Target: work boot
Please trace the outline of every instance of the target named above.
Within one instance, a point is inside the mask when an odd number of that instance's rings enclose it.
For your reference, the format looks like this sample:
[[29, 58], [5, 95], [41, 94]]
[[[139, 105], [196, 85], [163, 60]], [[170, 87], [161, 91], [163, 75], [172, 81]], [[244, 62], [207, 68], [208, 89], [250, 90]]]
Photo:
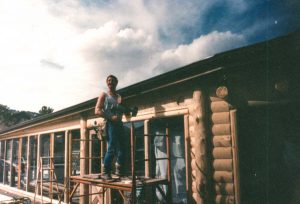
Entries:
[[124, 169], [122, 165], [120, 165], [117, 161], [115, 164], [115, 170], [116, 168], [115, 174], [120, 177], [125, 176]]
[[102, 179], [105, 180], [112, 180], [111, 174], [109, 170], [104, 167], [103, 170], [103, 174], [101, 176]]

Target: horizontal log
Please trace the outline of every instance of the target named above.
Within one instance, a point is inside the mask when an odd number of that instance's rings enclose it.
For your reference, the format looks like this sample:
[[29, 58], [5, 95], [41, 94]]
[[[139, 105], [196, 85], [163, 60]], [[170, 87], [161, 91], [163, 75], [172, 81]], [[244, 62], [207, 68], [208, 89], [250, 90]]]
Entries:
[[216, 159], [232, 159], [232, 148], [230, 147], [216, 147], [214, 148], [213, 149], [213, 158]]
[[211, 119], [212, 119], [212, 123], [215, 124], [229, 124], [230, 122], [230, 113], [228, 112], [220, 112], [216, 113], [213, 113]]
[[220, 112], [229, 112], [229, 106], [227, 102], [223, 101], [215, 101], [217, 102], [212, 102], [211, 105], [211, 109], [213, 113]]
[[220, 183], [233, 183], [233, 172], [231, 171], [215, 171], [213, 175], [213, 178], [215, 182]]
[[217, 101], [223, 101], [225, 100], [216, 96], [211, 96], [210, 99], [210, 101], [214, 102]]
[[231, 136], [229, 135], [225, 135], [227, 136], [214, 136], [213, 139], [213, 143], [214, 147], [231, 147]]
[[234, 199], [235, 201], [234, 196], [228, 195], [217, 195], [215, 199], [215, 203], [218, 204], [232, 204], [236, 203], [234, 201]]
[[215, 124], [217, 125], [213, 125], [212, 130], [213, 135], [220, 135], [218, 136], [225, 135], [231, 135], [231, 128], [230, 124]]
[[232, 183], [215, 183], [215, 191], [217, 195], [234, 195], [234, 184]]
[[233, 167], [232, 159], [215, 159], [213, 162], [213, 167], [215, 171], [232, 171]]

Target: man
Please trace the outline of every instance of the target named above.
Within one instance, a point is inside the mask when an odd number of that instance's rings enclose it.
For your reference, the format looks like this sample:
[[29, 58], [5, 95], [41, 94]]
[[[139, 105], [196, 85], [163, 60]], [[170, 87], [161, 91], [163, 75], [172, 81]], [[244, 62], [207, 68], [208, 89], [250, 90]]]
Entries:
[[122, 103], [122, 97], [116, 92], [116, 88], [118, 83], [118, 79], [113, 75], [109, 75], [106, 80], [106, 82], [108, 89], [108, 93], [102, 92], [98, 98], [97, 103], [95, 107], [95, 114], [105, 118], [106, 122], [106, 131], [108, 146], [107, 151], [104, 158], [104, 172], [102, 178], [106, 180], [111, 180], [111, 164], [115, 156], [117, 156], [116, 167], [116, 174], [120, 176], [123, 172], [124, 164], [125, 160], [124, 155], [125, 151], [124, 146], [120, 143], [124, 140], [122, 117], [122, 113], [117, 111], [113, 111], [112, 107], [114, 107]]

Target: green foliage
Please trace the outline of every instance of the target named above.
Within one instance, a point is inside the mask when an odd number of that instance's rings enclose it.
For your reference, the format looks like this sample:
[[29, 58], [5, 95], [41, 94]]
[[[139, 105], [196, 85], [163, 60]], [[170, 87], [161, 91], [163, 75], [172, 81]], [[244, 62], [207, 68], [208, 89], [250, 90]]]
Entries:
[[52, 113], [54, 110], [53, 108], [45, 106], [41, 106], [43, 107], [39, 110], [39, 115], [43, 115]]
[[7, 127], [29, 120], [37, 116], [38, 116], [38, 114], [34, 112], [26, 111], [19, 111], [11, 109], [8, 106], [0, 104], [0, 124], [2, 124], [2, 126]]

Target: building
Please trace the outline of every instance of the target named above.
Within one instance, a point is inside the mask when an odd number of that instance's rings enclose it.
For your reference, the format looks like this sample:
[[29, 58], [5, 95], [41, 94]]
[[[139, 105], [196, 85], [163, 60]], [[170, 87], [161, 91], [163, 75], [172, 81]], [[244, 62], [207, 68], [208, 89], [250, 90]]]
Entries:
[[[300, 182], [299, 175], [295, 173], [299, 168], [299, 128], [299, 80], [300, 30], [288, 35], [253, 45], [225, 52], [118, 90], [128, 106], [139, 106], [137, 117], [123, 118], [128, 139], [123, 143], [129, 146], [129, 130], [132, 122], [137, 134], [153, 134], [155, 137], [136, 137], [137, 147], [136, 158], [148, 158], [166, 154], [164, 143], [156, 139], [155, 134], [163, 132], [168, 128], [170, 137], [172, 196], [173, 203], [288, 203], [287, 199], [293, 199]], [[99, 173], [101, 168], [99, 156], [101, 151], [100, 142], [96, 140], [95, 127], [101, 127], [103, 120], [94, 115], [94, 108], [97, 98], [82, 103], [17, 125], [0, 131], [0, 188], [33, 197], [37, 183], [38, 164], [39, 158], [49, 156], [54, 158], [55, 173], [61, 190], [68, 181], [69, 176]], [[164, 161], [151, 162], [147, 160], [136, 168], [137, 175], [165, 177], [166, 167]], [[80, 185], [80, 195], [96, 190], [86, 185]], [[105, 199], [106, 203], [114, 203], [116, 193], [110, 192]], [[80, 198], [80, 203], [90, 203], [96, 196], [84, 196]], [[152, 190], [152, 196], [146, 198], [154, 202], [159, 200], [158, 193]], [[64, 201], [68, 203], [68, 189], [64, 194]], [[92, 143], [86, 139], [95, 139]], [[45, 172], [44, 177], [51, 176]]]

